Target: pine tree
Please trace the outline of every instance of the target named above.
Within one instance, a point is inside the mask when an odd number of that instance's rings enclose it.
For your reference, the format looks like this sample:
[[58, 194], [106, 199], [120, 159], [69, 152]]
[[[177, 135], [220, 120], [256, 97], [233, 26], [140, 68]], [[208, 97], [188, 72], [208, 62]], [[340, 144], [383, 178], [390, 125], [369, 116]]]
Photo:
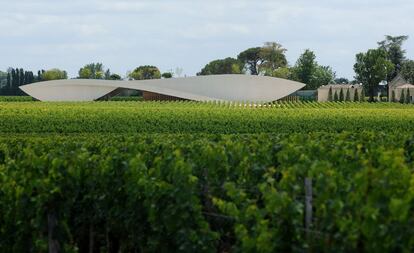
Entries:
[[28, 84], [35, 82], [34, 81], [34, 75], [32, 71], [30, 71], [29, 74], [29, 80]]
[[344, 101], [344, 93], [342, 87], [340, 90], [339, 96], [339, 100], [340, 102]]
[[410, 90], [411, 89], [407, 88], [406, 98], [405, 99], [405, 103], [410, 104], [411, 103], [411, 99]]
[[104, 77], [105, 80], [110, 80], [111, 73], [109, 69], [108, 68], [105, 72]]
[[15, 69], [12, 69], [11, 75], [12, 77], [10, 90], [11, 88], [11, 90], [17, 85], [16, 82], [18, 79], [18, 77], [16, 73]]
[[348, 87], [346, 94], [345, 101], [350, 102], [351, 100], [350, 95], [350, 91]]
[[363, 102], [365, 102], [365, 90], [366, 89], [362, 88], [360, 101]]
[[328, 94], [328, 101], [331, 102], [333, 101], [332, 88], [332, 86], [330, 86]]
[[339, 98], [338, 100], [338, 95], [336, 90], [335, 89], [334, 98], [334, 102], [338, 102]]
[[391, 99], [390, 103], [391, 102], [396, 102], [395, 91], [396, 90], [392, 90]]
[[399, 102], [402, 103], [406, 102], [405, 101], [405, 94], [404, 90], [402, 90], [400, 96]]
[[11, 80], [11, 75], [9, 71], [7, 74], [7, 88], [10, 89], [12, 85]]
[[354, 96], [354, 100], [352, 101], [356, 102], [360, 102], [359, 101], [358, 89], [355, 89]]
[[28, 79], [29, 80], [28, 76], [28, 72], [26, 71], [25, 70], [24, 77], [24, 84], [27, 84]]
[[[23, 69], [21, 68], [20, 67], [19, 74], [19, 81], [18, 86], [20, 86], [24, 84], [25, 80], [25, 74]], [[15, 90], [18, 91], [18, 89]]]
[[37, 74], [39, 74], [37, 76], [37, 80], [38, 82], [42, 81], [42, 75], [40, 69]]

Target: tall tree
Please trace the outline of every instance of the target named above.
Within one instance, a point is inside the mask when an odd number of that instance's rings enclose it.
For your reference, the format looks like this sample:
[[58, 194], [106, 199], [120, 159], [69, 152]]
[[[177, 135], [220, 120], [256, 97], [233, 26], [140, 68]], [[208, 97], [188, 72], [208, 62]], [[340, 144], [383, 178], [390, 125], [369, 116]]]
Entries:
[[262, 63], [258, 66], [259, 70], [259, 72], [263, 73], [266, 75], [271, 76], [273, 72], [280, 68], [286, 68], [288, 64], [285, 54], [287, 50], [280, 44], [276, 42], [266, 42], [259, 52], [259, 55], [262, 59]]
[[25, 74], [25, 84], [29, 84], [34, 82], [34, 76], [32, 71], [26, 71]]
[[140, 66], [133, 70], [129, 75], [129, 77], [135, 80], [158, 79], [162, 78], [161, 77], [161, 74], [158, 68], [154, 66], [150, 66], [146, 65], [148, 66]]
[[355, 89], [354, 96], [354, 102], [359, 102], [359, 98], [358, 89]]
[[242, 64], [239, 60], [232, 58], [228, 57], [228, 58], [217, 60], [215, 60], [207, 64], [197, 75], [210, 75], [229, 74], [241, 74], [242, 72]]
[[12, 82], [11, 77], [11, 73], [9, 72], [7, 72], [7, 85], [8, 89], [10, 89], [12, 85], [11, 80]]
[[326, 85], [334, 81], [335, 75], [334, 71], [328, 66], [320, 66], [316, 61], [316, 56], [313, 51], [308, 49], [300, 56], [295, 65], [292, 69], [292, 79], [306, 84], [305, 89], [316, 89], [321, 86]]
[[340, 90], [339, 97], [339, 101], [342, 102], [344, 101], [344, 95], [342, 87]]
[[278, 70], [280, 68], [286, 68], [288, 64], [285, 54], [287, 50], [280, 44], [276, 42], [266, 42], [263, 47], [256, 47], [250, 48], [240, 53], [237, 58], [242, 64], [243, 68], [251, 74], [254, 75], [265, 74], [263, 75], [271, 76], [275, 75], [274, 71]]
[[40, 70], [38, 71], [37, 80], [38, 82], [42, 81], [42, 72]]
[[105, 77], [105, 72], [104, 67], [102, 63], [90, 63], [81, 68], [78, 72], [79, 78], [84, 79], [104, 79]]
[[54, 80], [65, 79], [69, 78], [67, 76], [67, 72], [63, 70], [58, 69], [54, 68], [56, 69], [51, 69], [46, 71], [43, 73], [42, 74], [42, 79], [45, 81]]
[[333, 101], [336, 102], [338, 102], [339, 98], [338, 97], [337, 91], [335, 90]]
[[402, 49], [403, 42], [404, 43], [409, 37], [404, 35], [400, 36], [394, 36], [386, 35], [385, 40], [378, 42], [379, 49], [381, 49], [387, 52], [387, 59], [394, 64], [395, 67], [393, 71], [388, 74], [387, 77], [386, 81], [389, 82], [391, 81], [397, 76], [401, 69], [404, 61], [406, 60], [405, 53], [406, 55], [406, 51]]
[[7, 81], [8, 73], [6, 72], [0, 71], [0, 94], [4, 94], [8, 92], [8, 85]]
[[401, 73], [404, 79], [408, 81], [409, 83], [414, 84], [414, 62], [413, 60], [409, 60], [404, 63], [401, 70]]
[[361, 91], [361, 95], [360, 100], [361, 102], [365, 102], [366, 100], [365, 95], [366, 97], [365, 93], [365, 89], [363, 88]]
[[333, 101], [332, 86], [330, 86], [328, 93], [328, 100], [329, 102]]
[[260, 71], [259, 68], [261, 64], [264, 60], [262, 56], [262, 48], [260, 47], [253, 47], [255, 48], [250, 48], [240, 53], [237, 58], [250, 73], [250, 74], [254, 75], [258, 75]]
[[105, 72], [104, 77], [106, 80], [110, 80], [111, 76], [111, 73], [109, 69], [108, 68]]
[[394, 69], [394, 64], [387, 59], [387, 52], [381, 49], [371, 49], [364, 53], [360, 53], [356, 55], [356, 62], [354, 66], [354, 70], [356, 74], [356, 80], [364, 85], [364, 89], [366, 89], [370, 98], [370, 102], [374, 101], [375, 92], [380, 82], [385, 81], [387, 77]]
[[316, 89], [324, 85], [326, 85], [334, 82], [335, 74], [335, 73], [330, 66], [320, 66], [318, 65], [315, 70], [311, 78], [309, 88], [312, 89]]
[[405, 93], [404, 89], [403, 89], [400, 94], [400, 97], [399, 102], [403, 104], [404, 102], [405, 104]]
[[18, 86], [19, 82], [19, 71], [16, 67], [16, 69], [13, 69], [12, 74], [13, 78], [12, 76], [12, 89], [14, 89]]
[[317, 62], [315, 61], [316, 57], [313, 51], [306, 49], [304, 53], [300, 56], [295, 65], [293, 69], [294, 75], [296, 80], [306, 84], [310, 86], [312, 76], [313, 74], [316, 70], [317, 66]]
[[410, 90], [408, 87], [407, 90], [405, 102], [406, 103], [408, 104], [411, 103], [411, 97]]
[[345, 101], [350, 102], [351, 100], [349, 87], [346, 92]]
[[25, 80], [25, 73], [23, 69], [21, 68], [20, 67], [19, 74], [19, 82], [18, 86], [20, 86], [24, 84]]

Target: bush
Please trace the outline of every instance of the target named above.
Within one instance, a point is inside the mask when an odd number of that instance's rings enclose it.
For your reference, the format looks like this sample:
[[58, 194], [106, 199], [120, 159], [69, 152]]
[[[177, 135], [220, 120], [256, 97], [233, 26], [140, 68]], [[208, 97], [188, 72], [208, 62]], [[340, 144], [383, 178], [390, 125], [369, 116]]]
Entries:
[[350, 91], [348, 87], [346, 94], [345, 101], [349, 102], [350, 101], [351, 101], [350, 95]]
[[360, 101], [358, 91], [358, 89], [355, 89], [354, 96], [354, 102], [359, 102]]
[[403, 104], [404, 102], [405, 104], [405, 99], [406, 99], [404, 90], [402, 90], [400, 96], [399, 102]]
[[339, 100], [340, 102], [344, 101], [344, 95], [342, 87], [340, 90], [339, 96]]

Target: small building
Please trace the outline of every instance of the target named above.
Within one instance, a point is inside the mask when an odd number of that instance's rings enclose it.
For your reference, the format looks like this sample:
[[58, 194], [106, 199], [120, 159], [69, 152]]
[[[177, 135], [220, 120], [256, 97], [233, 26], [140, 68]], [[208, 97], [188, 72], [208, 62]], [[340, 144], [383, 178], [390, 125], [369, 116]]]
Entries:
[[406, 95], [407, 96], [408, 93], [409, 99], [409, 103], [413, 103], [414, 101], [413, 96], [414, 98], [414, 85], [410, 84], [403, 84], [405, 85], [401, 85], [394, 88], [393, 90], [395, 94], [395, 101], [392, 102], [394, 102], [401, 101], [401, 96], [404, 95], [404, 100]]
[[[393, 80], [388, 83], [388, 96], [391, 100], [392, 96], [392, 91], [396, 92], [395, 91], [395, 89], [400, 86], [407, 84], [408, 82], [409, 81], [405, 80], [401, 74], [398, 74]], [[398, 97], [399, 99], [399, 96]]]
[[338, 98], [339, 98], [341, 90], [342, 90], [344, 98], [344, 102], [345, 101], [347, 92], [349, 91], [350, 97], [350, 101], [355, 101], [355, 92], [357, 92], [359, 100], [361, 98], [362, 90], [363, 89], [362, 85], [356, 84], [358, 85], [352, 84], [328, 84], [330, 85], [325, 85], [320, 87], [317, 92], [318, 94], [318, 102], [325, 102], [329, 101], [329, 90], [332, 89], [332, 98], [334, 98], [335, 93], [337, 94]]
[[[403, 78], [401, 74], [398, 74], [389, 84], [389, 97], [392, 103], [393, 102], [397, 102], [401, 101], [401, 96], [403, 93], [406, 97], [408, 92], [409, 94], [409, 101], [410, 103], [414, 103], [414, 86], [413, 84], [409, 84], [408, 81]], [[391, 100], [394, 99], [394, 101]]]

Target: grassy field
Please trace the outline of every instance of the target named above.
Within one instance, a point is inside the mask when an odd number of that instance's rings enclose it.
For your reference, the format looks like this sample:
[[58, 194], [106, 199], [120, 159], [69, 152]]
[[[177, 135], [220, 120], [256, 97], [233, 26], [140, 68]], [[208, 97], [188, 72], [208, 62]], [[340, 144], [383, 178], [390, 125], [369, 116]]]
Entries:
[[[45, 252], [52, 239], [68, 252], [87, 252], [92, 244], [96, 252], [248, 252], [355, 252], [412, 252], [414, 248], [414, 218], [412, 214], [414, 207], [414, 106], [388, 103], [281, 103], [246, 106], [239, 104], [180, 102], [128, 102], [54, 103], [30, 102], [0, 102], [0, 252]], [[312, 182], [311, 218], [306, 200], [305, 179]]]

